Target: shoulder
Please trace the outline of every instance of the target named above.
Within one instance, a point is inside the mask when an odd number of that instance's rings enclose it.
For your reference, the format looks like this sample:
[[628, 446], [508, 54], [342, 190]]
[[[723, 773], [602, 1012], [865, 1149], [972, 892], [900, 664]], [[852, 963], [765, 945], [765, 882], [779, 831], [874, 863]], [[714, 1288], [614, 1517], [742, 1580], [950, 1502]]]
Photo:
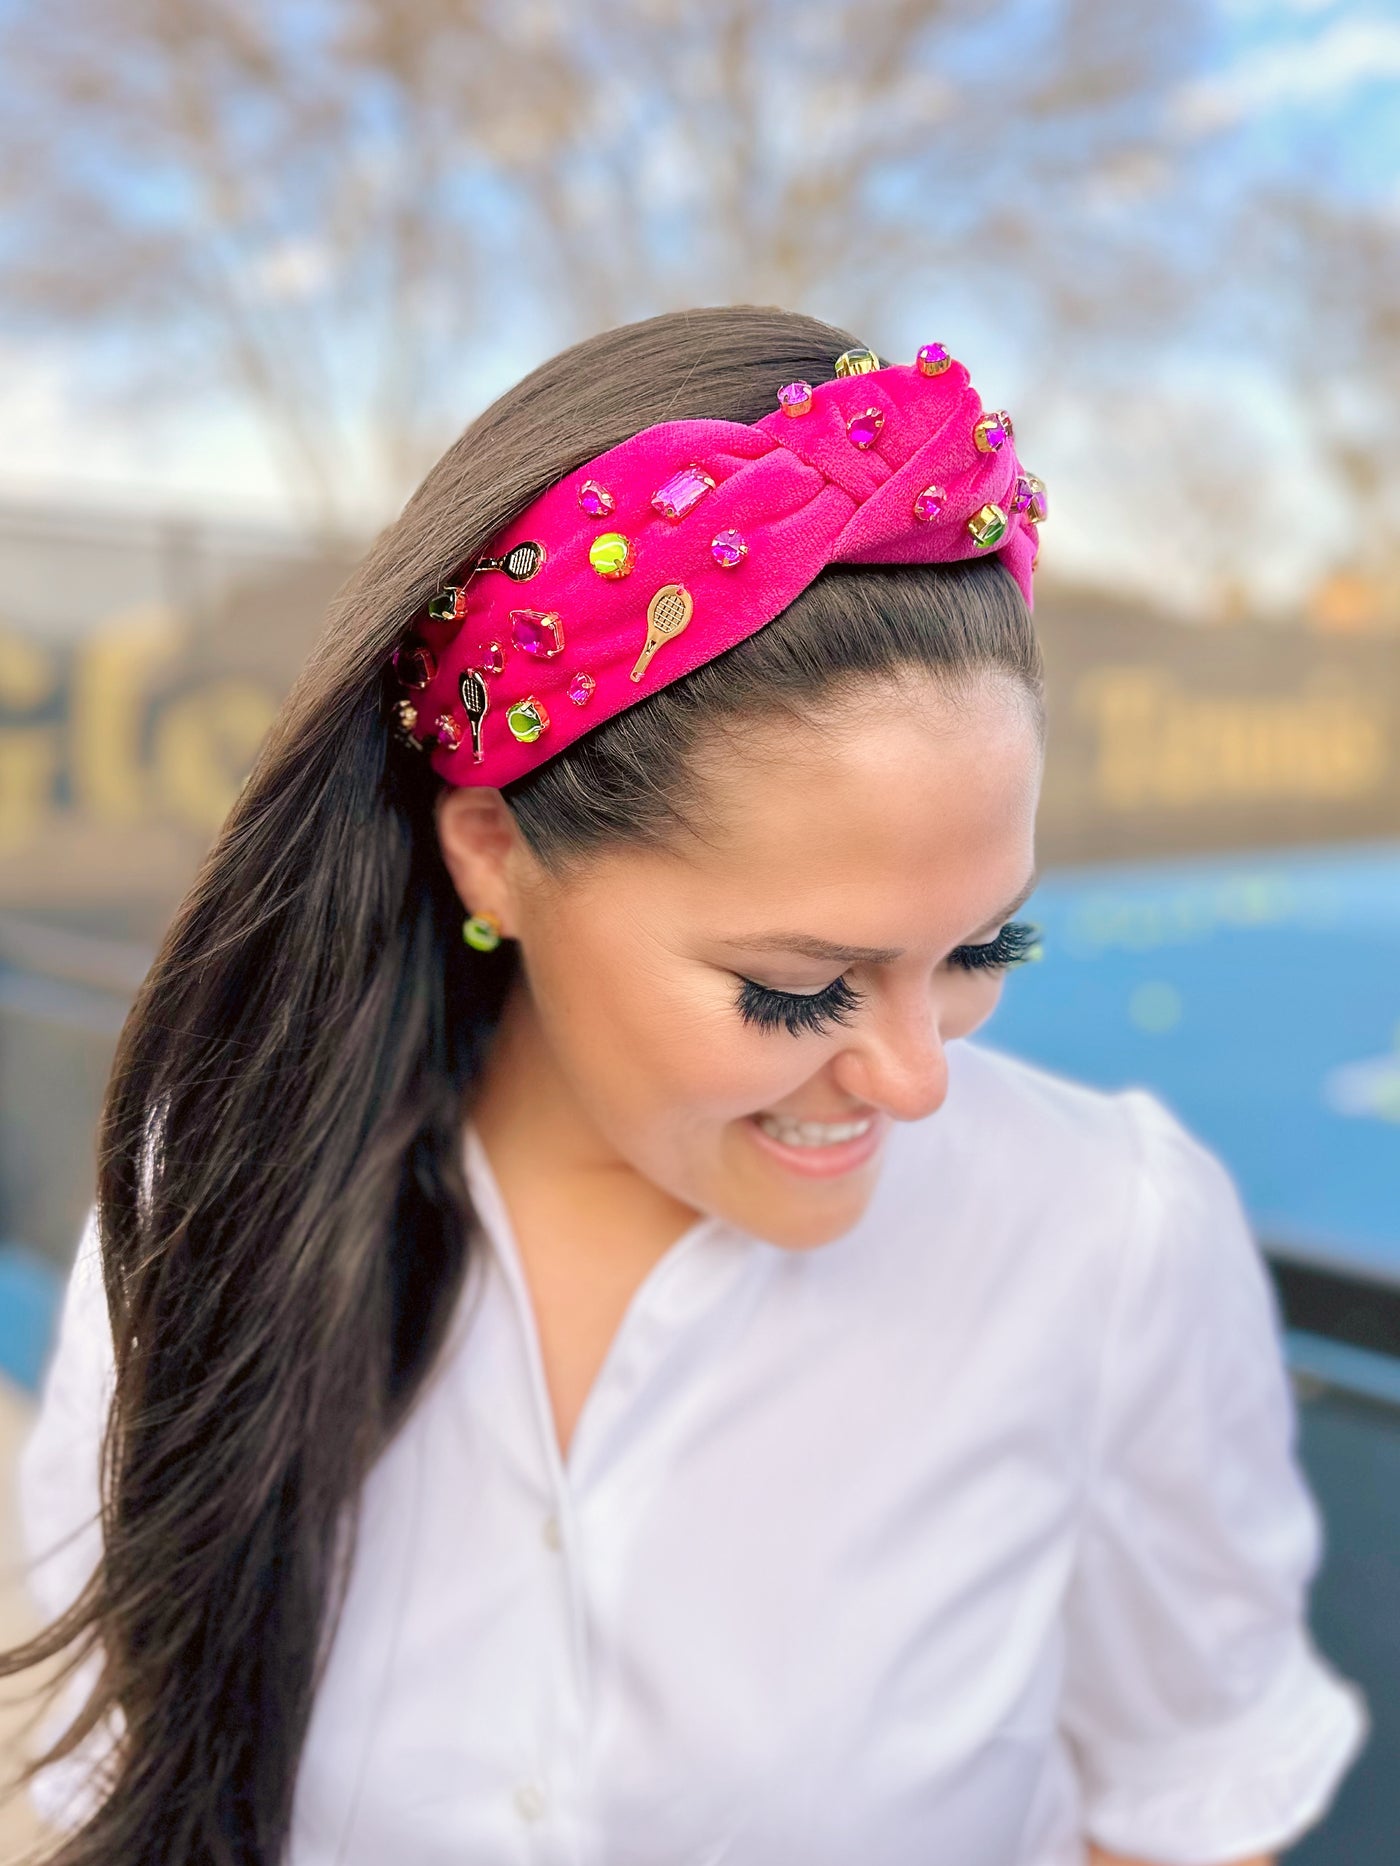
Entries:
[[1151, 1091], [1137, 1087], [1106, 1091], [1055, 1073], [981, 1042], [963, 1039], [949, 1046], [950, 1089], [942, 1109], [898, 1135], [892, 1149], [893, 1199], [922, 1226], [935, 1213], [942, 1235], [964, 1237], [990, 1275], [1007, 1275], [1082, 1299], [1089, 1285], [1104, 1299], [1124, 1280], [1187, 1291], [1199, 1278], [1229, 1274], [1249, 1284], [1263, 1275], [1229, 1171]]
[[1100, 1199], [1110, 1183], [1141, 1199], [1189, 1187], [1195, 1191], [1232, 1192], [1232, 1181], [1217, 1156], [1150, 1090], [1137, 1086], [1106, 1090], [1072, 1079], [984, 1043], [964, 1040], [949, 1047], [950, 1083], [948, 1100], [937, 1119], [947, 1119], [949, 1136], [967, 1156], [993, 1159], [1003, 1168], [1015, 1161], [1040, 1170], [1043, 1190], [1048, 1181], [1073, 1194]]
[[1144, 1180], [1162, 1172], [1161, 1152], [1169, 1137], [1188, 1150], [1200, 1147], [1155, 1095], [1141, 1088], [1106, 1090], [1070, 1078], [984, 1043], [964, 1039], [949, 1045], [949, 1091], [943, 1107], [924, 1124], [923, 1146], [956, 1163], [959, 1178], [999, 1188], [1004, 1201], [1034, 1203], [1042, 1213], [1059, 1212], [1067, 1216], [1087, 1205], [1100, 1214], [1137, 1201], [1144, 1191]]
[[1136, 1091], [1106, 1091], [1037, 1065], [981, 1040], [962, 1039], [949, 1044], [949, 1092], [944, 1111], [954, 1124], [992, 1121], [1004, 1131], [1013, 1128], [1018, 1138], [1031, 1142], [1062, 1144], [1067, 1138], [1078, 1138], [1084, 1145], [1132, 1150], [1134, 1139], [1128, 1105]]
[[[1154, 1094], [1137, 1086], [1109, 1092], [1076, 1082], [981, 1044], [962, 1044], [952, 1069], [954, 1080], [944, 1112], [950, 1117], [949, 1142], [961, 1146], [990, 1236], [1004, 1228], [1008, 1249], [1051, 1261], [1056, 1284], [1068, 1284], [1078, 1272], [1100, 1289], [1104, 1334], [1114, 1336], [1128, 1382], [1152, 1365], [1164, 1381], [1172, 1360], [1196, 1358], [1203, 1380], [1217, 1377], [1204, 1363], [1252, 1352], [1258, 1377], [1281, 1388], [1281, 1312], [1265, 1260], [1227, 1165]], [[1015, 1241], [1032, 1238], [1054, 1249], [1031, 1253]]]
[[32, 1564], [30, 1584], [43, 1606], [56, 1615], [75, 1597], [95, 1560], [101, 1442], [114, 1386], [114, 1359], [104, 1286], [97, 1210], [89, 1209], [69, 1276], [43, 1380], [39, 1406], [19, 1455], [18, 1486], [21, 1525]]

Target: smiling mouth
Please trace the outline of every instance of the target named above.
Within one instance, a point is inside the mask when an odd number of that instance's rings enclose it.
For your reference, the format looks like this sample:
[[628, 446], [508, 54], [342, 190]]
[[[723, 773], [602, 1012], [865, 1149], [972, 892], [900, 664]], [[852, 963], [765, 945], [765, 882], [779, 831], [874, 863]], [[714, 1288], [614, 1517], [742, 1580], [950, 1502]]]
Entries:
[[869, 1131], [876, 1118], [873, 1112], [851, 1119], [831, 1123], [810, 1121], [761, 1111], [749, 1118], [774, 1138], [790, 1146], [827, 1147], [855, 1139]]

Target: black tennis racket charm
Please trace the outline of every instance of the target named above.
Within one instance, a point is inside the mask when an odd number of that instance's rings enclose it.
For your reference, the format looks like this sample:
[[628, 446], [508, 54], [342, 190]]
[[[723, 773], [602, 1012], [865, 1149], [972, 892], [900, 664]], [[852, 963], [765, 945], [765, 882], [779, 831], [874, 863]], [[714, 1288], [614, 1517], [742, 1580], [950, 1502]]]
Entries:
[[479, 559], [473, 567], [476, 572], [499, 570], [514, 582], [524, 582], [535, 576], [546, 560], [545, 546], [537, 542], [527, 541], [518, 544], [504, 555]]
[[474, 763], [482, 763], [483, 755], [481, 737], [482, 722], [489, 708], [489, 692], [485, 681], [477, 668], [467, 668], [460, 677], [460, 693], [471, 729]]

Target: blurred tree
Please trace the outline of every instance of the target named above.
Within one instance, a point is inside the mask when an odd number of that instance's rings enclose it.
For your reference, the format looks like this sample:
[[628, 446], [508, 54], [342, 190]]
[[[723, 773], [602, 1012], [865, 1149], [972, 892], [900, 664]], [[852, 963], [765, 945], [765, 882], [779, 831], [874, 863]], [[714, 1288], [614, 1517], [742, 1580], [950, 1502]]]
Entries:
[[1400, 215], [1395, 204], [1355, 203], [1315, 186], [1270, 189], [1254, 202], [1239, 241], [1248, 266], [1257, 278], [1288, 282], [1288, 289], [1268, 293], [1263, 313], [1292, 381], [1303, 389], [1297, 398], [1319, 459], [1327, 463], [1345, 498], [1348, 515], [1337, 536], [1334, 562], [1392, 592], [1400, 591], [1400, 515], [1393, 484], [1395, 435], [1400, 432]]
[[0, 16], [0, 173], [14, 177], [0, 249], [0, 301], [13, 331], [82, 334], [101, 364], [94, 390], [148, 400], [228, 391], [253, 400], [309, 516], [330, 531], [344, 525], [355, 487], [384, 507], [402, 497], [481, 395], [481, 359], [514, 336], [541, 354], [591, 329], [685, 303], [754, 300], [803, 306], [875, 335], [889, 302], [926, 293], [932, 314], [969, 295], [1048, 354], [1071, 333], [1079, 343], [1170, 318], [1189, 267], [1152, 219], [1183, 159], [1164, 127], [1174, 86], [1192, 66], [1203, 28], [1198, 0], [1163, 9], [1152, 0], [894, 0], [804, 5], [795, 0], [590, 0], [190, 0], [13, 0]]

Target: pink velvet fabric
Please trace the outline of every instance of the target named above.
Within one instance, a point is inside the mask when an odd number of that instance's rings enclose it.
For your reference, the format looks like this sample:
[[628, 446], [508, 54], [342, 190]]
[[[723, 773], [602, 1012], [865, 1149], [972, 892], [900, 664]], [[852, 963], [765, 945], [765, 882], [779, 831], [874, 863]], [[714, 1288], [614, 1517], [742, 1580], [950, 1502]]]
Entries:
[[[462, 569], [468, 612], [458, 622], [419, 618], [412, 636], [430, 647], [438, 667], [427, 687], [408, 693], [435, 769], [452, 784], [503, 785], [531, 770], [606, 719], [728, 648], [773, 619], [829, 563], [943, 562], [996, 554], [1011, 572], [1030, 608], [1037, 527], [1012, 509], [1012, 489], [1024, 471], [1010, 439], [994, 453], [978, 450], [972, 431], [984, 408], [965, 367], [956, 360], [938, 376], [901, 363], [813, 385], [810, 412], [792, 417], [779, 407], [752, 426], [719, 420], [682, 420], [654, 425], [593, 459], [545, 491], [502, 530], [480, 556], [502, 556], [524, 540], [544, 545], [546, 559], [535, 575], [517, 583], [501, 571]], [[647, 639], [647, 606], [656, 589], [683, 583], [694, 602], [689, 624], [659, 646], [640, 682], [629, 675]], [[672, 474], [694, 461], [717, 482], [684, 517], [674, 521], [652, 508], [651, 496]], [[490, 703], [481, 724], [482, 759], [477, 763], [459, 682], [465, 668], [480, 668], [493, 640], [505, 654], [502, 672], [482, 674]], [[511, 612], [551, 612], [559, 617], [565, 647], [547, 660], [513, 646]], [[633, 569], [621, 579], [604, 578], [589, 564], [589, 544], [605, 531], [630, 539]], [[1011, 521], [1003, 541], [991, 551], [975, 544], [966, 523], [988, 501], [1000, 505]], [[507, 708], [531, 696], [550, 721], [535, 742], [521, 742], [507, 727]], [[870, 406], [883, 410], [884, 424], [870, 448], [857, 447], [845, 431], [848, 420]], [[725, 529], [738, 530], [749, 548], [736, 568], [716, 563], [710, 542]], [[606, 487], [616, 502], [607, 516], [588, 517], [578, 503], [579, 488], [590, 479]], [[932, 483], [946, 490], [946, 502], [932, 521], [914, 517], [914, 496]], [[434, 734], [434, 721], [449, 712], [461, 730], [461, 745], [452, 751]], [[592, 675], [594, 690], [582, 705], [567, 695], [579, 671]]]

